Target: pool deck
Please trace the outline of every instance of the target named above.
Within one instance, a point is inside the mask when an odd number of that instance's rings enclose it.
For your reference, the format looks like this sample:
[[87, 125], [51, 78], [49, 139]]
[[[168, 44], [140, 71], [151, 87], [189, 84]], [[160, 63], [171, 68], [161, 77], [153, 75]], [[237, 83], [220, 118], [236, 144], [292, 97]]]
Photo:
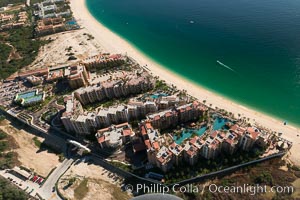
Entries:
[[[192, 136], [193, 132], [196, 132], [198, 136], [201, 136], [206, 132], [207, 128], [208, 127], [200, 127], [202, 128], [194, 129], [185, 129], [182, 133], [182, 137], [178, 138], [176, 137], [178, 136], [173, 136], [173, 140], [174, 140], [176, 144], [182, 144], [185, 140], [190, 138]], [[217, 117], [214, 121], [213, 126], [213, 130], [219, 130], [223, 128], [229, 120], [224, 118]]]

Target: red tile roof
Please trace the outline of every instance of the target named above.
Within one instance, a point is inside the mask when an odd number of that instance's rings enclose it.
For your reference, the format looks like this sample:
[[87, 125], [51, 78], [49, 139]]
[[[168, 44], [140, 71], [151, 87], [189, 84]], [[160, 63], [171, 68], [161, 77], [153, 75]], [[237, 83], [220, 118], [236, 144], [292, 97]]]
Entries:
[[172, 116], [172, 113], [170, 112], [168, 112], [164, 115], [167, 117], [168, 117]]
[[123, 132], [123, 136], [128, 136], [132, 135], [132, 133], [131, 129], [124, 129]]
[[217, 136], [218, 132], [219, 131], [214, 131], [213, 134], [212, 132], [210, 136], [213, 138], [215, 138]]
[[199, 137], [198, 136], [194, 136], [196, 137], [191, 138], [190, 141], [192, 144], [195, 144]]
[[231, 144], [235, 141], [232, 139], [227, 138], [225, 141], [230, 144], [233, 145]]
[[102, 136], [97, 139], [99, 144], [104, 142], [105, 140], [105, 136], [104, 135]]
[[191, 157], [197, 154], [197, 150], [198, 150], [195, 146], [191, 146], [191, 148], [189, 148], [189, 149], [186, 153]]
[[154, 117], [154, 120], [159, 120], [160, 118], [160, 116], [158, 115]]
[[152, 129], [153, 128], [150, 122], [148, 122], [145, 124], [147, 129]]
[[248, 127], [250, 128], [247, 128], [247, 130], [250, 134], [253, 140], [254, 139], [255, 140], [259, 134], [259, 132], [256, 132], [252, 127]]
[[158, 150], [160, 149], [159, 143], [157, 142], [153, 142], [152, 144], [155, 149]]
[[144, 142], [148, 150], [149, 148], [150, 150], [151, 146], [150, 141], [149, 140], [145, 140]]

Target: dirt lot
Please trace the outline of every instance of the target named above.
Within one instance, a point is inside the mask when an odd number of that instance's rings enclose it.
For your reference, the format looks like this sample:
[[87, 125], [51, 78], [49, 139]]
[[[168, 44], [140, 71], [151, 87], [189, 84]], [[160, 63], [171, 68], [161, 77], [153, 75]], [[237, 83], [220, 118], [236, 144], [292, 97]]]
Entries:
[[296, 199], [300, 199], [300, 178], [299, 178], [292, 183], [293, 187], [294, 185], [295, 191], [292, 196], [292, 197]]
[[[115, 181], [116, 177], [111, 173], [107, 171], [103, 168], [92, 164], [88, 164], [81, 161], [80, 163], [73, 165], [61, 179], [58, 186], [61, 192], [66, 198], [71, 199], [78, 199], [76, 200], [82, 199], [87, 200], [91, 199], [96, 200], [112, 200], [116, 199], [121, 200], [130, 199], [130, 196], [125, 192], [121, 191], [120, 186], [120, 179], [117, 181]], [[71, 179], [74, 179], [75, 181], [72, 185], [69, 184]]]
[[[29, 168], [34, 169], [35, 172], [42, 176], [46, 177], [51, 170], [52, 169], [59, 163], [59, 157], [56, 155], [52, 153], [48, 153], [47, 151], [39, 151], [39, 149], [34, 143], [33, 139], [34, 135], [28, 133], [20, 127], [16, 127], [11, 126], [10, 121], [6, 120], [5, 120], [0, 123], [0, 128], [15, 139], [19, 147], [14, 150], [18, 155], [18, 159], [22, 164], [22, 166]], [[42, 143], [43, 139], [44, 138], [38, 138]]]
[[[65, 32], [43, 37], [42, 39], [47, 40], [55, 40], [41, 48], [37, 57], [35, 61], [29, 66], [24, 68], [23, 70], [34, 69], [41, 68], [47, 66], [53, 66], [70, 64], [78, 61], [88, 56], [96, 55], [103, 51], [97, 41], [89, 36], [83, 28], [79, 30]], [[77, 60], [68, 61], [68, 59], [71, 55], [76, 57]]]

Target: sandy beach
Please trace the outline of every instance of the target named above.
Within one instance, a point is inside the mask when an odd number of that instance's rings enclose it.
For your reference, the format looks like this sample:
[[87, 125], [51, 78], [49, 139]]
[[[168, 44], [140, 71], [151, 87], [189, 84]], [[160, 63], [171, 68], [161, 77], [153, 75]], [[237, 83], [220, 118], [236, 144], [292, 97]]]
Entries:
[[233, 113], [237, 117], [239, 113], [243, 117], [250, 118], [250, 122], [254, 123], [255, 122], [265, 127], [284, 134], [281, 135], [288, 140], [293, 142], [293, 146], [291, 149], [291, 153], [290, 158], [295, 164], [300, 165], [300, 147], [300, 137], [296, 135], [300, 134], [300, 128], [289, 125], [284, 126], [282, 121], [269, 116], [241, 105], [231, 100], [225, 98], [207, 90], [176, 74], [161, 66], [150, 59], [125, 40], [105, 27], [100, 23], [89, 13], [84, 0], [71, 0], [71, 8], [78, 23], [88, 32], [95, 37], [95, 39], [105, 51], [112, 53], [124, 53], [136, 60], [139, 64], [143, 66], [147, 65], [147, 68], [151, 71], [153, 75], [158, 76], [162, 79], [167, 81], [168, 83], [176, 85], [178, 89], [184, 89], [191, 95], [197, 98], [201, 101], [206, 100], [206, 105], [212, 104], [212, 108], [218, 107]]

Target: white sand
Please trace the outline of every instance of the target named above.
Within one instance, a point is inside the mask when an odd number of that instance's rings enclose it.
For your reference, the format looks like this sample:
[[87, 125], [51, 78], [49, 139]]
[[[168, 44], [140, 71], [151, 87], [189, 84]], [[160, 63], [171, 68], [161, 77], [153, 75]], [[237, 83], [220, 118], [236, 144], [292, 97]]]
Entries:
[[241, 117], [251, 118], [251, 122], [257, 122], [261, 125], [272, 130], [283, 133], [282, 137], [283, 137], [293, 142], [293, 146], [291, 150], [291, 160], [296, 164], [300, 165], [300, 137], [297, 137], [297, 134], [300, 134], [299, 127], [288, 126], [284, 126], [282, 121], [273, 118], [264, 114], [248, 108], [225, 98], [209, 91], [188, 80], [183, 78], [161, 66], [145, 56], [132, 45], [122, 38], [108, 29], [96, 20], [89, 12], [85, 4], [85, 0], [71, 0], [71, 8], [79, 24], [88, 32], [94, 36], [99, 43], [107, 52], [116, 53], [127, 53], [127, 55], [135, 59], [139, 64], [143, 66], [147, 64], [147, 66], [153, 74], [170, 83], [176, 85], [178, 89], [185, 89], [191, 95], [197, 98], [201, 101], [206, 100], [208, 105], [212, 104], [212, 107], [222, 108], [230, 112], [234, 113], [236, 117], [241, 113]]

